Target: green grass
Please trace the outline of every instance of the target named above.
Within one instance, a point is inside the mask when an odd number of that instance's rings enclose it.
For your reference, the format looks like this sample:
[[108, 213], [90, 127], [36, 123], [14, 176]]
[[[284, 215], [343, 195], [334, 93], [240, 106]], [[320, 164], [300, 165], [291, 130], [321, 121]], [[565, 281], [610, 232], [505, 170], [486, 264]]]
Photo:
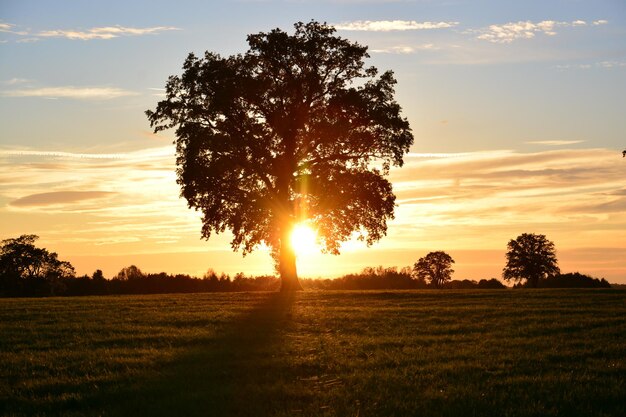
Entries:
[[63, 415], [230, 416], [620, 416], [626, 415], [626, 292], [618, 290], [479, 290], [475, 291], [304, 292], [289, 298], [269, 293], [166, 295], [0, 300], [0, 415]]

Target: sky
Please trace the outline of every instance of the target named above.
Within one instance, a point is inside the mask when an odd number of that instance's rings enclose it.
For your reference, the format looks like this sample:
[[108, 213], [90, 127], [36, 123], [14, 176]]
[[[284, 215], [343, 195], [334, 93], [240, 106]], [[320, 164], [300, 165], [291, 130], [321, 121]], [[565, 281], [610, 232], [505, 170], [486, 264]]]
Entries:
[[144, 112], [163, 98], [167, 76], [180, 73], [186, 55], [211, 51], [226, 56], [247, 50], [246, 35], [277, 28], [292, 32], [294, 22], [316, 20], [335, 25], [338, 35], [369, 47], [369, 64], [396, 73], [396, 97], [412, 127], [415, 141], [403, 167], [390, 173], [398, 205], [386, 237], [369, 248], [350, 241], [339, 256], [309, 254], [297, 260], [300, 277], [333, 277], [378, 265], [401, 267], [411, 265], [431, 251], [444, 250], [455, 259], [455, 279], [501, 278], [508, 241], [523, 233], [545, 234], [555, 244], [561, 272], [579, 272], [626, 284], [626, 160], [621, 153], [626, 147], [626, 3], [622, 0], [462, 0], [160, 1], [60, 1], [0, 0], [0, 240], [37, 233], [40, 244], [74, 265], [80, 275], [102, 269], [108, 278], [132, 263], [146, 272], [187, 273], [200, 276], [209, 269], [225, 273], [272, 274], [273, 266], [268, 252], [262, 249], [245, 257], [231, 251], [228, 233], [200, 240], [200, 215], [187, 207], [176, 183], [173, 132], [152, 133]]

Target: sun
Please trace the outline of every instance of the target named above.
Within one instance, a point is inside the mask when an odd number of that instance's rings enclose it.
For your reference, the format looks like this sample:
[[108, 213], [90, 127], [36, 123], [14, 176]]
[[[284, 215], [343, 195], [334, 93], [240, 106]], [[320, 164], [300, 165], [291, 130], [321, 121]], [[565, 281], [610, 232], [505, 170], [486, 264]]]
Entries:
[[290, 243], [296, 254], [296, 256], [300, 256], [314, 253], [318, 250], [318, 246], [316, 242], [316, 232], [310, 227], [305, 224], [300, 223], [294, 227], [291, 233]]

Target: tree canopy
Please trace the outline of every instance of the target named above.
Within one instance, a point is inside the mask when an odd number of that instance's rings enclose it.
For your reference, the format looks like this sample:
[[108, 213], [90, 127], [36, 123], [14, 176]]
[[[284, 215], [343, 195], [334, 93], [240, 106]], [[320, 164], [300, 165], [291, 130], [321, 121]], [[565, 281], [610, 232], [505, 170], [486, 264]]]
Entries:
[[134, 280], [139, 279], [146, 276], [138, 267], [134, 265], [130, 265], [130, 266], [122, 268], [115, 277], [120, 280]]
[[526, 284], [534, 288], [538, 286], [540, 280], [550, 277], [558, 275], [560, 272], [557, 262], [554, 243], [548, 240], [545, 235], [524, 233], [513, 240], [510, 240], [507, 246], [508, 250], [506, 254], [507, 263], [503, 271], [503, 278], [508, 281], [526, 281]]
[[355, 232], [369, 245], [386, 235], [387, 220], [393, 218], [395, 199], [390, 182], [385, 178], [391, 166], [403, 166], [403, 156], [414, 141], [410, 126], [394, 97], [395, 78], [390, 70], [379, 75], [377, 68], [364, 66], [368, 48], [336, 36], [334, 28], [324, 23], [296, 23], [294, 35], [278, 29], [247, 36], [249, 49], [246, 53], [225, 57], [207, 51], [201, 59], [190, 53], [183, 66], [183, 75], [170, 76], [166, 85], [166, 99], [159, 102], [155, 110], [146, 112], [154, 132], [175, 127], [178, 182], [189, 206], [202, 212], [202, 236], [208, 240], [214, 233], [233, 232], [232, 248], [247, 254], [263, 243], [272, 248], [284, 289], [299, 289], [293, 249], [289, 245], [289, 234], [296, 223], [305, 222], [317, 230], [323, 250], [338, 255], [341, 242], [350, 239]]
[[69, 262], [59, 260], [57, 253], [48, 251], [44, 248], [35, 247], [35, 242], [39, 237], [35, 235], [22, 235], [17, 238], [2, 240], [0, 247], [0, 293], [10, 294], [16, 292], [22, 281], [37, 280], [51, 285], [61, 278], [73, 277], [75, 273], [73, 266]]
[[420, 258], [415, 264], [413, 269], [419, 279], [424, 279], [432, 285], [438, 288], [442, 287], [444, 283], [451, 280], [451, 277], [454, 272], [451, 265], [455, 262], [450, 255], [443, 251], [429, 252], [425, 257]]

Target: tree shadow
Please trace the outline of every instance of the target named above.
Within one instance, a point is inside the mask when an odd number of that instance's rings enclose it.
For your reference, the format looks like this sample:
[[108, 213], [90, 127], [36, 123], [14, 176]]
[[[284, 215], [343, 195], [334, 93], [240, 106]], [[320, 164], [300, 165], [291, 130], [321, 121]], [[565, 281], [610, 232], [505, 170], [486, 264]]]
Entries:
[[296, 295], [284, 293], [274, 293], [242, 317], [230, 323], [222, 336], [202, 340], [183, 355], [164, 365], [152, 379], [135, 381], [128, 387], [122, 387], [108, 398], [103, 398], [104, 415], [120, 416], [135, 415], [166, 416], [180, 415], [189, 416], [246, 416], [251, 415], [260, 416], [273, 415], [279, 406], [281, 389], [269, 378], [275, 378], [277, 373], [287, 375], [280, 369], [288, 366], [286, 359], [279, 356], [280, 332], [288, 326], [292, 316], [291, 311]]

